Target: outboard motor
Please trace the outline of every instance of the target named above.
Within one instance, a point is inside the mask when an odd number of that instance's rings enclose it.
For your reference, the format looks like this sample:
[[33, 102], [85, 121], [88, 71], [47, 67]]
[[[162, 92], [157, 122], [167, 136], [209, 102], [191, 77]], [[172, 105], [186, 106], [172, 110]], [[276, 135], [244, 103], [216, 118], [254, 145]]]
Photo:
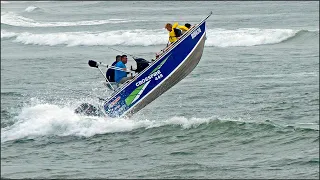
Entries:
[[140, 73], [142, 71], [147, 67], [148, 67], [150, 62], [142, 58], [134, 58], [134, 60], [135, 60], [137, 64], [137, 68], [135, 69], [136, 70], [132, 69], [132, 65], [131, 67], [131, 70], [137, 72], [135, 73]]

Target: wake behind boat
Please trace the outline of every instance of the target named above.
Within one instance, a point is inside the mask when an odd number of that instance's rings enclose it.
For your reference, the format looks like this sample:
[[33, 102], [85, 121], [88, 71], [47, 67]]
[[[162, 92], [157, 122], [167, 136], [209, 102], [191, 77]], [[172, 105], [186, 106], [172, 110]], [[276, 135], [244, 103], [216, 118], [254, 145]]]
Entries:
[[[164, 52], [154, 61], [149, 63], [144, 61], [144, 63], [142, 58], [134, 58], [137, 63], [138, 70], [140, 68], [139, 73], [135, 75], [133, 79], [116, 88], [107, 80], [109, 88], [115, 91], [106, 99], [100, 109], [106, 115], [110, 117], [117, 117], [130, 116], [137, 112], [153, 101], [188, 75], [196, 66], [200, 61], [203, 51], [206, 38], [206, 20], [211, 16], [212, 12], [199, 23], [190, 29], [185, 33]], [[99, 63], [89, 59], [89, 66], [98, 68], [102, 74], [104, 74], [99, 67], [103, 63]], [[90, 113], [95, 108], [85, 105], [81, 105], [84, 107], [91, 107], [89, 108]], [[117, 69], [116, 67], [106, 66], [109, 68]]]

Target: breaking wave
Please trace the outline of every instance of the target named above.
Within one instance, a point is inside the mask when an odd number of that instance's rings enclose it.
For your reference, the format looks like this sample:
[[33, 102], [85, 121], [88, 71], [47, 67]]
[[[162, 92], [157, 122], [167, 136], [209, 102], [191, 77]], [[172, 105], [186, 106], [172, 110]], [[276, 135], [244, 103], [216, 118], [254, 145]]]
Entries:
[[274, 44], [279, 43], [287, 39], [295, 36], [298, 31], [297, 30], [287, 29], [269, 29], [247, 28], [239, 28], [241, 29], [233, 30], [217, 29], [209, 30], [208, 33], [210, 37], [206, 43], [209, 46], [227, 47], [234, 46], [252, 46], [264, 44]]
[[5, 30], [1, 30], [1, 39], [4, 38], [10, 38], [18, 36], [17, 35], [17, 33], [11, 32], [9, 32]]
[[41, 9], [39, 7], [33, 6], [29, 6], [24, 10], [27, 12], [32, 12], [38, 9]]
[[74, 113], [74, 108], [69, 105], [56, 105], [42, 102], [38, 103], [36, 100], [33, 104], [24, 106], [20, 112], [13, 118], [13, 122], [1, 128], [1, 143], [25, 138], [30, 139], [43, 136], [70, 136], [89, 137], [100, 134], [127, 132], [139, 130], [145, 131], [151, 128], [169, 128], [167, 127], [182, 129], [198, 128], [202, 129], [215, 129], [216, 133], [224, 133], [231, 128], [233, 129], [236, 126], [241, 126], [246, 123], [248, 130], [262, 131], [265, 130], [269, 131], [271, 129], [278, 128], [282, 131], [302, 130], [303, 131], [319, 131], [319, 128], [298, 128], [291, 126], [281, 126], [274, 124], [271, 122], [247, 122], [241, 119], [231, 119], [225, 118], [221, 119], [216, 117], [200, 118], [172, 117], [165, 120], [131, 119], [117, 118], [94, 117], [79, 115]]
[[173, 118], [163, 122], [148, 120], [135, 120], [119, 118], [94, 117], [78, 115], [74, 113], [74, 109], [70, 107], [61, 107], [57, 105], [44, 103], [40, 104], [24, 107], [20, 113], [15, 118], [15, 122], [13, 125], [5, 127], [1, 129], [1, 142], [4, 142], [24, 138], [30, 138], [40, 136], [52, 135], [61, 136], [80, 136], [89, 137], [98, 134], [100, 134], [129, 131], [139, 128], [152, 128], [170, 124], [178, 124], [185, 128], [188, 128], [192, 126], [210, 121], [210, 119], [199, 119]]
[[19, 33], [8, 32], [4, 30], [1, 30], [1, 38], [10, 38], [14, 37], [13, 42], [18, 42], [24, 44], [44, 45], [53, 46], [57, 45], [78, 46], [112, 45], [121, 45], [134, 46], [138, 45], [145, 46], [165, 44], [167, 39], [167, 34], [161, 31], [164, 30], [146, 30], [139, 29], [135, 30], [123, 30], [103, 32], [68, 32], [39, 34], [35, 34], [27, 32]]
[[[71, 32], [49, 33], [39, 34], [27, 32], [22, 32], [18, 33], [1, 30], [1, 39], [6, 38], [13, 38], [11, 41], [24, 44], [52, 46], [60, 45], [73, 46], [110, 46], [114, 45], [135, 46], [142, 46], [163, 45], [167, 43], [168, 33], [163, 29], [150, 30], [140, 29], [136, 29], [134, 30], [122, 30], [102, 32]], [[283, 42], [289, 39], [292, 39], [299, 35], [307, 33], [315, 33], [315, 32], [304, 30], [299, 31], [290, 29], [267, 29], [248, 28], [244, 29], [231, 30], [221, 29], [207, 29], [207, 37], [206, 46], [224, 47], [241, 46], [252, 46], [268, 44], [275, 44]]]
[[[137, 22], [144, 21], [142, 20], [133, 20], [119, 19], [99, 20], [80, 21], [72, 22], [38, 22], [32, 19], [24, 17], [12, 12], [2, 12], [1, 15], [1, 24], [4, 24], [12, 26], [27, 27], [53, 27], [74, 26], [82, 26], [97, 25], [115, 23]], [[30, 12], [38, 8], [34, 6], [29, 6], [29, 7], [25, 9], [25, 11]]]

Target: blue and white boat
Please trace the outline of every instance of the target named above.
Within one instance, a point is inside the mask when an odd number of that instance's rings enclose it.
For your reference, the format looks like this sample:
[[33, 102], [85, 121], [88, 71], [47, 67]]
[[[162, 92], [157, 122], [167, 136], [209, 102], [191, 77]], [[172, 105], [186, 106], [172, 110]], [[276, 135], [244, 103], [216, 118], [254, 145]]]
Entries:
[[[198, 24], [194, 26], [186, 32], [154, 61], [148, 64], [140, 73], [136, 74], [132, 80], [128, 81], [121, 86], [115, 89], [113, 93], [104, 102], [101, 108], [104, 114], [110, 117], [129, 117], [143, 108], [161, 95], [184, 78], [194, 69], [201, 59], [206, 39], [206, 21], [212, 13], [212, 12]], [[97, 67], [99, 65], [92, 65]]]

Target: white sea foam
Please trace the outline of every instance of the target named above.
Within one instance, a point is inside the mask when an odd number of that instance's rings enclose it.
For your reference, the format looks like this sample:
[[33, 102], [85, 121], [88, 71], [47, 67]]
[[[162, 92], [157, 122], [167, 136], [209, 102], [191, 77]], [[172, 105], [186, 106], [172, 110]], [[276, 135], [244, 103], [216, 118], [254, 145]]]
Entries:
[[18, 34], [13, 42], [17, 42], [25, 44], [46, 45], [53, 46], [57, 45], [78, 46], [82, 45], [84, 46], [107, 45], [114, 45], [137, 46], [135, 45], [145, 46], [165, 44], [167, 39], [167, 35], [160, 30], [159, 31], [136, 29], [138, 30], [122, 30], [118, 31], [98, 32], [72, 32], [56, 33], [38, 34], [34, 34], [26, 32]]
[[1, 129], [1, 143], [8, 141], [24, 138], [30, 138], [42, 136], [50, 136], [54, 135], [59, 136], [78, 136], [89, 137], [98, 134], [121, 132], [131, 131], [138, 128], [145, 128], [145, 129], [158, 127], [168, 125], [178, 125], [184, 128], [191, 128], [209, 122], [215, 119], [209, 118], [192, 118], [188, 119], [183, 117], [174, 117], [165, 121], [147, 120], [138, 120], [118, 118], [95, 117], [81, 116], [74, 113], [72, 107], [61, 107], [57, 105], [42, 103], [26, 107], [25, 106], [16, 118], [16, 122], [12, 126], [6, 127]]
[[[28, 32], [18, 33], [11, 33], [6, 31], [5, 34], [16, 35], [14, 42], [17, 42], [25, 44], [44, 45], [53, 46], [57, 45], [76, 46], [114, 45], [135, 46], [140, 46], [163, 45], [167, 43], [168, 33], [163, 29], [150, 30], [140, 29], [133, 30], [122, 30], [102, 32], [68, 32], [54, 33], [36, 34]], [[226, 47], [235, 46], [250, 46], [279, 43], [295, 36], [298, 31], [289, 29], [239, 29], [235, 30], [215, 29], [211, 29], [207, 30], [207, 37], [206, 46]], [[7, 35], [2, 37], [7, 37]]]
[[17, 34], [13, 32], [9, 32], [5, 30], [1, 30], [1, 39], [4, 38], [8, 38], [15, 37]]
[[298, 31], [297, 30], [287, 29], [269, 29], [247, 28], [239, 28], [241, 29], [232, 30], [218, 29], [208, 30], [208, 35], [209, 37], [206, 43], [207, 46], [227, 47], [234, 46], [252, 46], [264, 44], [272, 44], [279, 43], [291, 37], [295, 36]]
[[[72, 26], [97, 25], [115, 23], [124, 23], [129, 22], [144, 21], [142, 20], [133, 20], [119, 19], [99, 20], [80, 21], [70, 22], [38, 22], [32, 19], [24, 17], [12, 12], [2, 12], [1, 15], [1, 23], [4, 24], [13, 26], [26, 27], [55, 27]], [[31, 6], [26, 9], [26, 11], [30, 12], [34, 10], [33, 6]]]
[[34, 6], [29, 6], [24, 10], [27, 12], [31, 12], [37, 9], [40, 9], [38, 7]]
[[[217, 120], [231, 122], [248, 122], [265, 124], [265, 121], [254, 120], [238, 118], [222, 117], [191, 118], [181, 117], [172, 117], [165, 120], [142, 119], [138, 117], [134, 119], [115, 118], [99, 117], [95, 117], [79, 115], [74, 113], [75, 106], [75, 102], [70, 102], [62, 103], [65, 105], [59, 105], [49, 104], [40, 99], [33, 98], [30, 105], [25, 105], [14, 119], [14, 124], [3, 128], [1, 128], [1, 143], [24, 138], [34, 138], [42, 136], [69, 136], [90, 137], [98, 134], [102, 134], [122, 132], [129, 132], [136, 129], [141, 128], [145, 129], [156, 128], [169, 125], [177, 126], [183, 129], [197, 128], [199, 125], [206, 124]], [[319, 123], [303, 123], [304, 126], [308, 125], [307, 128], [312, 129], [319, 130]], [[280, 127], [284, 127], [283, 125], [279, 125], [271, 123]]]
[[307, 30], [311, 32], [315, 32], [319, 33], [319, 29], [313, 29], [315, 28], [309, 30]]

